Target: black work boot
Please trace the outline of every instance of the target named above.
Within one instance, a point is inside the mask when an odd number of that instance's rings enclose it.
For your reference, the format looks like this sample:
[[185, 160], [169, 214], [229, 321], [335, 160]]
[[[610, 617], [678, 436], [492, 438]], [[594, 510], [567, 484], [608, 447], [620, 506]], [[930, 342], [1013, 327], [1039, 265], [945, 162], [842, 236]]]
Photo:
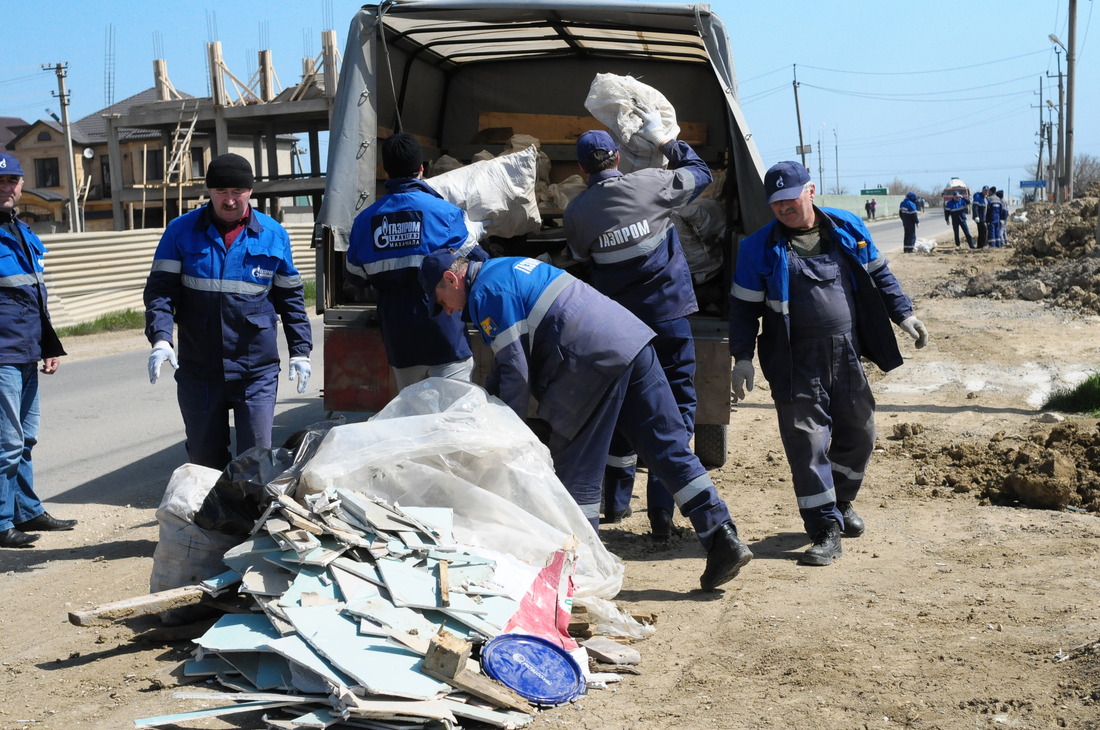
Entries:
[[752, 552], [738, 537], [733, 523], [727, 522], [718, 528], [713, 537], [708, 553], [705, 569], [700, 578], [702, 590], [711, 591], [736, 577], [740, 569], [754, 557]]
[[632, 508], [628, 505], [623, 511], [619, 512], [615, 511], [607, 512], [600, 520], [600, 524], [619, 524], [625, 519], [630, 517], [633, 513]]
[[829, 565], [836, 559], [842, 557], [841, 532], [840, 524], [830, 519], [816, 534], [813, 539], [813, 543], [803, 554], [800, 559], [801, 563], [807, 565], [824, 566]]
[[656, 542], [661, 543], [666, 543], [670, 541], [671, 537], [673, 522], [673, 514], [667, 510], [659, 509], [648, 510], [648, 515], [651, 528], [652, 539]]
[[865, 531], [865, 525], [864, 521], [856, 512], [853, 507], [851, 502], [838, 502], [837, 507], [841, 514], [844, 523], [844, 527], [842, 533], [843, 537], [853, 538], [860, 537]]

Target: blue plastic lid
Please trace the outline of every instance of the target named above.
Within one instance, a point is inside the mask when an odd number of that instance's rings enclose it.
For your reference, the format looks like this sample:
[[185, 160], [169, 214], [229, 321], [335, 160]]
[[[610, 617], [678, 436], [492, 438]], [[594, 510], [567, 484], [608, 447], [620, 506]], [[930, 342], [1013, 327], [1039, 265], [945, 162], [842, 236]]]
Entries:
[[515, 691], [519, 695], [536, 704], [550, 706], [560, 705], [572, 701], [583, 691], [585, 684], [581, 668], [570, 654], [552, 642], [537, 636], [513, 633], [505, 633], [497, 636], [486, 643], [481, 652], [481, 666], [487, 675]]

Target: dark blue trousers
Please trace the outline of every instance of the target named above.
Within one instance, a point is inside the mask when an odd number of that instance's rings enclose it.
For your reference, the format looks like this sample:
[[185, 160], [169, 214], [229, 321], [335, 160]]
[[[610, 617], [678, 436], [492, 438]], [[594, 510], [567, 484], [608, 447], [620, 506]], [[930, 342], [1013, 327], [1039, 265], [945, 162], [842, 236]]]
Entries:
[[688, 518], [704, 546], [709, 548], [710, 539], [717, 528], [731, 519], [726, 505], [718, 495], [710, 476], [690, 448], [690, 433], [686, 428], [666, 377], [657, 360], [653, 347], [647, 344], [605, 395], [588, 421], [571, 441], [551, 434], [549, 446], [557, 475], [597, 531], [605, 464], [613, 436], [617, 430], [652, 472], [661, 480], [684, 516]]
[[270, 447], [277, 390], [278, 370], [254, 378], [228, 381], [194, 377], [183, 370], [177, 370], [175, 377], [177, 384], [177, 396], [184, 423], [188, 460], [193, 463], [221, 470], [231, 461], [229, 413], [233, 413], [236, 438], [236, 452], [237, 456], [254, 446]]

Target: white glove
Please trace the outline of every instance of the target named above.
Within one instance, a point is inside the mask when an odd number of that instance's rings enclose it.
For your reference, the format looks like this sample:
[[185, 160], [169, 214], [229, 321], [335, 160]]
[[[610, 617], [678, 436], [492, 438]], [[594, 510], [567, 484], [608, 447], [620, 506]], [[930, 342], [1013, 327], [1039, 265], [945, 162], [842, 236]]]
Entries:
[[297, 378], [297, 393], [304, 393], [306, 390], [306, 386], [311, 376], [311, 367], [309, 357], [305, 356], [299, 356], [290, 358], [289, 365], [288, 379], [293, 381]]
[[744, 400], [746, 396], [746, 391], [752, 391], [754, 380], [754, 367], [751, 360], [737, 360], [734, 365], [731, 372], [731, 386], [735, 400]]
[[636, 106], [636, 112], [643, 123], [637, 134], [643, 138], [657, 146], [668, 139], [665, 132], [665, 125], [659, 110], [650, 108], [639, 101]]
[[899, 326], [910, 336], [915, 340], [915, 347], [918, 349], [922, 348], [927, 344], [928, 338], [928, 333], [924, 324], [914, 316], [910, 316], [902, 321]]
[[148, 371], [151, 384], [155, 384], [159, 378], [162, 364], [167, 360], [172, 367], [178, 369], [178, 364], [176, 355], [171, 344], [167, 341], [161, 340], [154, 344], [148, 360]]

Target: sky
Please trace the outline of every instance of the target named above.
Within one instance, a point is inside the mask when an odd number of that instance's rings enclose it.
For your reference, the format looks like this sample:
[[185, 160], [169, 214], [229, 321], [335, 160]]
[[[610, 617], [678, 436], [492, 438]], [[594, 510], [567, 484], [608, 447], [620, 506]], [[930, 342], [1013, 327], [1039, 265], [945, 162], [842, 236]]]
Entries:
[[[783, 159], [798, 159], [799, 136], [793, 82], [797, 76], [803, 143], [813, 147], [805, 162], [822, 190], [858, 194], [861, 189], [885, 186], [897, 179], [923, 191], [936, 191], [958, 176], [972, 187], [990, 185], [1019, 194], [1018, 182], [1035, 178], [1041, 122], [1057, 123], [1058, 87], [1059, 65], [1066, 88], [1067, 56], [1047, 37], [1052, 34], [1068, 47], [1069, 0], [1015, 0], [926, 4], [856, 0], [718, 0], [709, 4], [727, 26], [744, 113], [765, 167]], [[341, 53], [354, 15], [362, 3], [355, 0], [239, 0], [234, 3], [193, 0], [187, 3], [86, 0], [59, 5], [25, 2], [5, 7], [6, 26], [21, 29], [22, 50], [10, 51], [0, 65], [0, 114], [32, 121], [60, 113], [56, 73], [42, 66], [68, 64], [66, 83], [71, 100], [70, 119], [75, 120], [153, 86], [153, 58], [164, 58], [175, 88], [199, 97], [209, 95], [205, 66], [205, 43], [220, 39], [225, 60], [233, 74], [246, 82], [255, 70], [257, 50], [271, 49], [281, 89], [297, 83], [303, 58], [320, 56], [322, 30], [335, 29]], [[1097, 0], [1077, 0], [1074, 153], [1100, 157], [1100, 57], [1100, 12], [1092, 23]]]

